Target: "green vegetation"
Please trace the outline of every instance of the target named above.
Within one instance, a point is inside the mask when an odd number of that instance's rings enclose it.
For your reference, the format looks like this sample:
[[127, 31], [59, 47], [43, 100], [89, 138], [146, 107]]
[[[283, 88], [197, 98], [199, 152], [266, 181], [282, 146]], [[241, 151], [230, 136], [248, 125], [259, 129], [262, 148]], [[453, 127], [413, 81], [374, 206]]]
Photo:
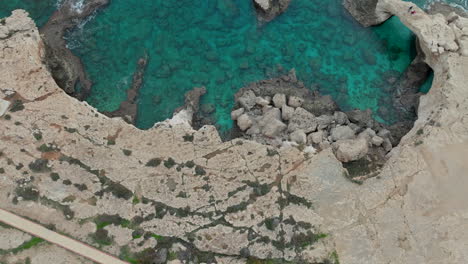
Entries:
[[68, 179], [65, 180], [64, 179], [62, 183], [65, 185], [70, 185], [73, 183]]
[[169, 169], [173, 167], [176, 163], [175, 160], [170, 157], [168, 160], [164, 161], [164, 166]]
[[42, 138], [42, 133], [40, 132], [35, 132], [37, 133], [33, 133], [34, 138], [38, 141], [42, 139], [43, 137]]
[[422, 135], [424, 133], [423, 130], [424, 129], [418, 129], [416, 133], [418, 135]]
[[91, 237], [96, 244], [107, 246], [112, 244], [113, 240], [112, 238], [108, 236], [108, 231], [104, 229], [100, 228], [101, 229], [97, 229], [95, 233], [91, 235]]
[[161, 163], [162, 162], [161, 159], [157, 158], [152, 158], [154, 159], [149, 160], [146, 164], [145, 166], [150, 167], [158, 167]]
[[72, 128], [64, 127], [64, 130], [69, 133], [76, 133], [77, 131], [77, 129], [76, 128]]
[[333, 251], [330, 256], [330, 260], [332, 263], [333, 264], [340, 264], [339, 258], [337, 252], [335, 251]]
[[61, 150], [56, 146], [52, 144], [43, 144], [36, 149], [40, 151], [41, 152], [53, 152]]
[[188, 160], [185, 164], [186, 167], [191, 168], [195, 167], [195, 163], [191, 160], [189, 162]]
[[201, 167], [202, 166], [196, 165], [195, 170], [195, 175], [200, 176], [206, 175], [206, 171]]
[[53, 173], [50, 174], [51, 179], [54, 181], [58, 181], [60, 178], [60, 177], [58, 173], [53, 172]]
[[141, 202], [140, 201], [137, 196], [134, 196], [132, 202], [133, 204], [137, 204]]
[[29, 186], [25, 187], [17, 187], [15, 190], [16, 195], [23, 198], [23, 200], [30, 201], [37, 201], [39, 198], [39, 191]]
[[77, 183], [73, 184], [78, 190], [83, 191], [87, 190], [88, 189], [86, 184], [75, 184]]
[[0, 168], [0, 174], [4, 174], [5, 172], [4, 168]]
[[50, 171], [50, 170], [48, 166], [48, 160], [44, 159], [38, 159], [33, 162], [31, 162], [28, 166], [31, 170], [32, 171], [37, 173], [41, 173], [45, 172]]
[[24, 110], [25, 107], [24, 106], [22, 101], [20, 100], [15, 100], [12, 104], [11, 109], [10, 107], [10, 112], [16, 112]]
[[130, 156], [132, 153], [132, 151], [127, 149], [123, 149], [122, 151], [125, 156]]
[[7, 115], [4, 115], [4, 119], [7, 120], [11, 120], [11, 116], [9, 114], [5, 114]]
[[183, 136], [184, 141], [187, 142], [193, 142], [194, 138], [193, 133], [192, 135], [186, 134], [187, 135]]

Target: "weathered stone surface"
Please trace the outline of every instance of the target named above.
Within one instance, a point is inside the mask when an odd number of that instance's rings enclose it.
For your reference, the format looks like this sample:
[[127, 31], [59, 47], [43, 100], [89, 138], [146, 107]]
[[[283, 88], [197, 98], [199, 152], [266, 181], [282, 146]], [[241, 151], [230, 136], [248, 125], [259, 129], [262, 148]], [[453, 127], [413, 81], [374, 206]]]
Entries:
[[249, 110], [256, 105], [256, 95], [251, 91], [246, 91], [239, 99], [238, 97], [238, 102], [239, 102], [241, 106], [247, 110]]
[[259, 20], [264, 22], [268, 22], [272, 20], [277, 16], [284, 12], [288, 7], [291, 0], [253, 0], [254, 4], [256, 8], [257, 14]]
[[273, 103], [275, 107], [280, 108], [284, 105], [286, 104], [286, 95], [284, 94], [275, 94], [272, 99]]
[[282, 115], [282, 119], [287, 121], [291, 119], [294, 114], [294, 108], [291, 107], [285, 104], [285, 105], [282, 106], [281, 111]]
[[246, 114], [242, 114], [237, 120], [237, 124], [242, 131], [244, 131], [251, 127], [253, 123], [251, 117]]
[[9, 105], [10, 107], [10, 102], [2, 99], [0, 99], [0, 117], [1, 117], [5, 114], [8, 109]]
[[[12, 120], [0, 119], [0, 136], [2, 144], [0, 166], [6, 172], [0, 174], [0, 202], [2, 208], [46, 224], [54, 224], [57, 230], [96, 246], [91, 237], [96, 231], [95, 218], [102, 214], [116, 214], [126, 220], [143, 219], [136, 226], [149, 233], [181, 240], [195, 250], [200, 249], [212, 252], [216, 258], [232, 258], [246, 262], [245, 253], [249, 252], [253, 257], [293, 260], [297, 257], [323, 262], [335, 251], [341, 263], [354, 264], [373, 263], [463, 263], [468, 259], [467, 194], [468, 183], [464, 177], [468, 152], [468, 93], [466, 89], [468, 58], [449, 50], [437, 54], [427, 53], [427, 61], [436, 73], [432, 90], [421, 98], [417, 120], [413, 128], [390, 153], [390, 158], [377, 177], [370, 178], [361, 185], [354, 184], [346, 178], [341, 164], [329, 149], [313, 154], [307, 154], [295, 147], [276, 148], [241, 139], [222, 142], [215, 128], [207, 126], [195, 131], [188, 124], [187, 119], [177, 116], [145, 131], [139, 130], [119, 119], [110, 119], [86, 104], [69, 97], [59, 89], [42, 63], [43, 50], [37, 30], [23, 12], [17, 11], [10, 20], [27, 26], [27, 32], [10, 32], [9, 37], [0, 41], [0, 91], [13, 90], [15, 94], [1, 94], [9, 102], [21, 98], [25, 109], [11, 113]], [[10, 254], [0, 260], [7, 263], [24, 263], [28, 255], [33, 263], [87, 263], [63, 249], [46, 245], [34, 247], [17, 255]], [[409, 24], [419, 38], [431, 39], [433, 35], [421, 36], [430, 29], [437, 30], [440, 20], [406, 15], [407, 4], [396, 0], [390, 3], [405, 24]], [[280, 250], [273, 245], [305, 235], [307, 231], [328, 235], [312, 245]], [[116, 236], [111, 246], [101, 246], [102, 250], [118, 256], [129, 232], [107, 227]], [[47, 202], [37, 200], [34, 192], [24, 192], [23, 187], [33, 187]], [[47, 161], [47, 166], [30, 168], [38, 158]], [[129, 247], [138, 251], [144, 250], [133, 242]], [[59, 174], [59, 180], [53, 181], [51, 172]], [[75, 217], [67, 220], [72, 211]], [[0, 31], [6, 29], [0, 22]], [[64, 184], [66, 179], [73, 184]]]
[[244, 108], [240, 108], [238, 109], [237, 109], [231, 112], [231, 119], [233, 120], [237, 120], [243, 113], [244, 115], [244, 110], [245, 112]]
[[322, 143], [326, 136], [323, 130], [321, 130], [316, 132], [315, 132], [308, 135], [307, 139], [308, 143], [312, 143], [317, 144]]
[[307, 137], [304, 131], [300, 130], [296, 130], [290, 134], [290, 140], [297, 143], [298, 144], [305, 144], [307, 141]]
[[355, 133], [353, 129], [352, 129], [348, 126], [339, 126], [332, 129], [330, 135], [331, 135], [331, 139], [334, 141], [349, 139], [353, 139], [355, 137]]
[[303, 130], [305, 133], [309, 133], [315, 131], [317, 127], [317, 123], [313, 114], [300, 107], [296, 108], [292, 117], [289, 121], [288, 127], [288, 131], [292, 132], [299, 129]]
[[297, 96], [290, 96], [288, 99], [288, 105], [295, 108], [298, 107], [302, 106], [302, 105], [304, 101], [304, 99]]

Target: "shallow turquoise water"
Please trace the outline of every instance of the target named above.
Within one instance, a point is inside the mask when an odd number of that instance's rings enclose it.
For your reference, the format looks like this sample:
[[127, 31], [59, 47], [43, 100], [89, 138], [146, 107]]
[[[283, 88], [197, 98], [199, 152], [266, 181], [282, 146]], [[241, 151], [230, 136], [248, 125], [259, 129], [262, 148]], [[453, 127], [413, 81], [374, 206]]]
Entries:
[[19, 9], [24, 9], [28, 11], [33, 19], [35, 20], [38, 26], [42, 26], [57, 7], [57, 0], [0, 0], [0, 18], [4, 17], [9, 16], [12, 10]]
[[[147, 53], [150, 59], [143, 86], [140, 92], [137, 126], [148, 129], [156, 122], [170, 117], [174, 109], [183, 104], [184, 93], [194, 87], [205, 86], [208, 91], [202, 102], [214, 105], [216, 110], [212, 116], [223, 129], [232, 127], [229, 113], [232, 107], [234, 93], [248, 83], [277, 75], [281, 72], [295, 67], [299, 79], [303, 80], [307, 86], [333, 96], [343, 109], [362, 108], [371, 108], [379, 118], [395, 122], [390, 108], [385, 116], [378, 116], [378, 108], [389, 104], [387, 86], [382, 77], [385, 72], [400, 73], [404, 71], [414, 56], [413, 37], [397, 18], [392, 18], [381, 26], [373, 28], [362, 28], [348, 15], [341, 5], [341, 0], [293, 0], [287, 12], [265, 26], [258, 27], [251, 1], [241, 0], [167, 1], [113, 0], [111, 5], [101, 12], [93, 19], [68, 35], [69, 45], [76, 54], [81, 57], [91, 78], [94, 82], [93, 90], [88, 102], [102, 111], [114, 111], [126, 96], [138, 58]], [[25, 0], [17, 1], [0, 2], [0, 10], [16, 7], [24, 7], [42, 22], [49, 13], [54, 1]]]

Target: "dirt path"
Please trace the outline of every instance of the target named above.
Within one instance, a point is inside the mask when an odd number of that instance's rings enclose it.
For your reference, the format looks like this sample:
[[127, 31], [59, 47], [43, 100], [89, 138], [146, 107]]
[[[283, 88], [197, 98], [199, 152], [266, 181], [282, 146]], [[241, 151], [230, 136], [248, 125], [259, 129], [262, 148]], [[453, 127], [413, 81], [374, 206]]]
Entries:
[[50, 230], [40, 225], [2, 209], [0, 209], [0, 221], [34, 236], [39, 237], [49, 242], [71, 251], [82, 256], [98, 263], [107, 264], [128, 264], [128, 263], [83, 243]]

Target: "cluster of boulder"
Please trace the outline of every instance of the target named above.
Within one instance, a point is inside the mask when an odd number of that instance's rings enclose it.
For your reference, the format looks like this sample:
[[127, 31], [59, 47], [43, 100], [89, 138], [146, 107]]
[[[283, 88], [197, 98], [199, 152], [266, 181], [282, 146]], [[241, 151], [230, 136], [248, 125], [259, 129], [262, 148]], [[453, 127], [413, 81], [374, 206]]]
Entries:
[[277, 93], [270, 96], [257, 96], [253, 90], [245, 89], [236, 99], [236, 107], [231, 113], [231, 118], [235, 120], [238, 128], [243, 137], [262, 143], [279, 147], [294, 146], [303, 147], [305, 152], [315, 152], [332, 147], [337, 158], [342, 162], [349, 162], [361, 159], [369, 155], [378, 156], [382, 158], [392, 149], [392, 139], [390, 131], [373, 119], [370, 110], [365, 111], [355, 110], [346, 113], [338, 110], [321, 114], [314, 113], [305, 109], [307, 98], [281, 93]]

